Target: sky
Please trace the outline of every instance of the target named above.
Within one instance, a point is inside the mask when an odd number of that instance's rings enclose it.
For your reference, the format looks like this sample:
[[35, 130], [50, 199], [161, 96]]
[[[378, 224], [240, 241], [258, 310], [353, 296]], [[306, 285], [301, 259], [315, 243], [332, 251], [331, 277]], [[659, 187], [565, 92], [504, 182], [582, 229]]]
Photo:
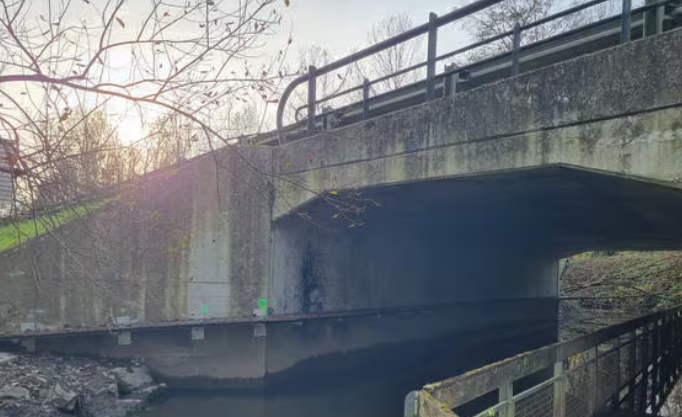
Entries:
[[[434, 12], [441, 15], [452, 11], [455, 6], [469, 3], [474, 0], [346, 0], [342, 1], [322, 0], [290, 0], [290, 7], [281, 8], [283, 20], [277, 34], [267, 39], [268, 43], [259, 53], [265, 58], [270, 54], [274, 55], [286, 44], [290, 36], [293, 40], [288, 60], [293, 63], [297, 62], [298, 52], [314, 45], [320, 46], [331, 52], [332, 59], [340, 58], [369, 45], [367, 41], [367, 34], [373, 26], [392, 15], [404, 13], [410, 16], [414, 25], [420, 25], [428, 21], [429, 12]], [[130, 113], [123, 111], [119, 122], [121, 130], [130, 134], [126, 136], [126, 141], [133, 140], [133, 136], [141, 136], [141, 126], [137, 117], [130, 117]], [[447, 39], [448, 29], [441, 30], [440, 43], [442, 47], [452, 47], [454, 39]], [[142, 7], [142, 3], [131, 2], [126, 13], [138, 13], [137, 7]], [[456, 32], [455, 38], [467, 38], [463, 32], [453, 27], [448, 33]], [[274, 108], [266, 117], [274, 118]]]
[[450, 0], [347, 0], [342, 1], [324, 0], [292, 0], [291, 5], [285, 12], [286, 19], [283, 29], [291, 27], [299, 45], [314, 44], [323, 45], [342, 56], [360, 46], [367, 46], [366, 40], [368, 32], [374, 24], [394, 14], [407, 13], [415, 25], [426, 24], [430, 11], [440, 15], [452, 11], [454, 6], [461, 2]]

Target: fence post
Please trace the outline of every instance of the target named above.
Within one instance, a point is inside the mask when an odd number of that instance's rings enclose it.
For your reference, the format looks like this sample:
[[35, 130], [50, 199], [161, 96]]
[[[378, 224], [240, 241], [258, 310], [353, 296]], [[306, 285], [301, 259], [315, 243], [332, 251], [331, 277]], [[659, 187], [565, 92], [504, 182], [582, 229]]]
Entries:
[[616, 354], [618, 366], [617, 365], [616, 386], [616, 391], [612, 401], [613, 401], [612, 408], [615, 409], [620, 409], [620, 394], [623, 382], [622, 381], [622, 368], [621, 370], [622, 362], [622, 357], [621, 353], [622, 345], [621, 334], [617, 338]]
[[368, 116], [369, 112], [369, 102], [370, 84], [369, 80], [365, 78], [363, 82], [363, 120], [366, 120]]
[[631, 411], [635, 410], [636, 380], [637, 371], [636, 366], [637, 342], [638, 340], [636, 331], [633, 331], [628, 334], [628, 338], [630, 341], [628, 349], [628, 374], [629, 382], [627, 398], [627, 409]]
[[631, 39], [631, 20], [632, 0], [622, 0], [621, 31], [621, 43], [628, 43]]
[[645, 412], [647, 408], [648, 375], [649, 336], [649, 323], [643, 326], [642, 338], [642, 342], [640, 354], [641, 368], [642, 377], [640, 382], [638, 407], [636, 411]]
[[438, 33], [437, 20], [438, 16], [434, 13], [430, 13], [429, 17], [428, 30], [427, 70], [426, 91], [426, 102], [431, 101], [435, 99], [435, 81], [436, 65], [437, 43], [437, 31]]
[[591, 359], [593, 364], [590, 368], [590, 378], [589, 378], [591, 386], [590, 399], [591, 406], [589, 408], [590, 412], [593, 413], [597, 412], [599, 409], [599, 401], [598, 397], [599, 383], [599, 371], [598, 367], [599, 355], [599, 345], [596, 345], [588, 351], [589, 353], [589, 359]]
[[512, 62], [512, 76], [515, 76], [519, 74], [519, 55], [521, 43], [521, 27], [519, 22], [516, 22], [513, 32], [513, 39]]
[[660, 365], [658, 361], [661, 351], [661, 345], [665, 346], [665, 337], [663, 334], [666, 328], [666, 320], [664, 317], [662, 325], [660, 327], [657, 319], [653, 324], [652, 337], [652, 347], [653, 367], [651, 373], [651, 393], [652, 408], [655, 408], [657, 404], [657, 394], [659, 387], [659, 376], [665, 375], [665, 369], [662, 375], [658, 367], [661, 366], [665, 366], [664, 362], [664, 357], [661, 357]]
[[309, 66], [308, 93], [307, 114], [308, 112], [307, 129], [310, 130], [315, 130], [315, 116], [316, 94], [316, 66]]
[[560, 359], [555, 363], [554, 368], [554, 375], [558, 380], [554, 383], [553, 402], [553, 417], [564, 417], [566, 413], [565, 404], [565, 388], [564, 369], [564, 365], [563, 360]]
[[419, 391], [412, 391], [407, 394], [405, 399], [404, 406], [404, 413], [403, 417], [419, 417], [420, 414], [419, 409]]
[[506, 404], [503, 410], [499, 417], [513, 417], [515, 413], [513, 399], [513, 381], [505, 381], [499, 388], [499, 395], [498, 402], [500, 403], [505, 402]]

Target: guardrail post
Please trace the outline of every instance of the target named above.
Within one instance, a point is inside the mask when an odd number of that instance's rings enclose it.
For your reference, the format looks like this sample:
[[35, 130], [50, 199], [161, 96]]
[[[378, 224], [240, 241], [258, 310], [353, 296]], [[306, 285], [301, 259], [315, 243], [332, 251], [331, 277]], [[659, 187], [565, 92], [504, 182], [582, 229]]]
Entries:
[[311, 65], [308, 71], [309, 78], [308, 79], [308, 107], [307, 114], [308, 118], [307, 123], [307, 130], [315, 130], [315, 116], [316, 94], [316, 67]]
[[499, 388], [499, 397], [498, 402], [500, 403], [505, 402], [506, 404], [500, 414], [500, 417], [513, 417], [515, 413], [514, 407], [515, 405], [513, 401], [513, 381], [505, 381]]
[[631, 20], [632, 0], [622, 0], [621, 31], [621, 43], [628, 43], [631, 39]]
[[519, 74], [519, 55], [521, 43], [521, 27], [519, 22], [516, 22], [513, 32], [513, 39], [512, 62], [512, 76], [515, 76]]
[[456, 94], [457, 84], [459, 77], [459, 73], [452, 73], [456, 68], [454, 63], [445, 66], [446, 75], [444, 79], [443, 97], [448, 97]]
[[369, 80], [365, 78], [363, 82], [363, 120], [366, 120], [368, 116], [369, 112], [369, 102], [370, 84]]
[[431, 101], [435, 99], [435, 81], [436, 65], [437, 43], [437, 33], [438, 29], [437, 24], [437, 20], [438, 16], [434, 13], [430, 13], [428, 27], [428, 39], [427, 62], [426, 98], [426, 101]]
[[662, 33], [663, 31], [663, 24], [665, 16], [665, 7], [663, 6], [659, 6], [661, 7], [656, 8], [655, 15], [655, 34], [657, 35]]
[[[644, 14], [644, 28], [643, 33], [644, 37], [648, 37], [662, 33], [663, 29], [664, 9], [665, 6], [661, 6], [654, 9], [645, 11]], [[646, 0], [645, 4], [648, 5], [656, 2], [653, 0]]]

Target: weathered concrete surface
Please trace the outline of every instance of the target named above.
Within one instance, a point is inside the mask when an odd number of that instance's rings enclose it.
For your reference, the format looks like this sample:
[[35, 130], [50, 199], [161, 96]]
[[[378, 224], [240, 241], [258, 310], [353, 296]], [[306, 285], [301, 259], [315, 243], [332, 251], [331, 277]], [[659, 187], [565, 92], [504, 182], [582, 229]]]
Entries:
[[180, 168], [163, 170], [147, 177], [138, 184], [127, 185], [113, 201], [90, 218], [73, 222], [47, 235], [0, 255], [0, 282], [4, 283], [0, 297], [0, 331], [15, 332], [21, 322], [34, 323], [42, 327], [103, 325], [107, 317], [126, 317], [132, 321], [152, 323], [167, 319], [210, 317], [250, 317], [259, 298], [266, 296], [269, 270], [270, 210], [268, 185], [255, 169], [267, 171], [270, 165], [270, 149], [243, 149], [239, 154], [225, 150], [199, 158]]
[[279, 181], [274, 217], [280, 218], [315, 197], [314, 192], [363, 187], [515, 169], [539, 167], [549, 164], [564, 164], [673, 182], [682, 178], [682, 108], [682, 31], [677, 30], [565, 62], [457, 95], [451, 99], [443, 99], [286, 145], [275, 152], [275, 166], [288, 176], [286, 181]]

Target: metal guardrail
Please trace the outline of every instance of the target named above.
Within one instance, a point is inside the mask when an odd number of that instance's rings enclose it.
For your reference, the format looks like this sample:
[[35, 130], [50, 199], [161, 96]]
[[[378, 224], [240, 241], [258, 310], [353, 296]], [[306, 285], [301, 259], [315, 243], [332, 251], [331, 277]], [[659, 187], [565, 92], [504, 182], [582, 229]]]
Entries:
[[[438, 29], [495, 5], [503, 0], [479, 0], [440, 17], [431, 12], [429, 22], [324, 66], [320, 68], [309, 67], [308, 73], [293, 80], [286, 88], [279, 103], [277, 113], [277, 128], [279, 144], [283, 143], [285, 132], [306, 130], [313, 131], [317, 129], [317, 121], [321, 121], [324, 127], [326, 119], [332, 112], [316, 115], [316, 109], [318, 105], [351, 93], [362, 91], [362, 101], [342, 108], [358, 114], [360, 121], [374, 115], [371, 111], [379, 105], [390, 107], [396, 101], [405, 101], [404, 108], [415, 104], [407, 96], [420, 96], [418, 102], [428, 102], [442, 96], [451, 95], [455, 90], [459, 74], [469, 74], [487, 66], [495, 65], [508, 72], [508, 76], [518, 75], [521, 65], [530, 54], [547, 53], [548, 46], [556, 48], [581, 38], [594, 37], [595, 28], [603, 36], [616, 35], [616, 44], [629, 42], [635, 29], [639, 30], [638, 36], [658, 34], [664, 30], [665, 7], [680, 0], [657, 0], [637, 9], [632, 9], [632, 0], [623, 0], [620, 14], [521, 47], [524, 32], [606, 2], [610, 0], [591, 0], [523, 26], [517, 24], [514, 29], [441, 55], [437, 55]], [[318, 78], [423, 35], [427, 35], [427, 60], [373, 80], [366, 79], [361, 84], [318, 99], [316, 92]], [[437, 76], [435, 67], [439, 62], [510, 37], [513, 39], [513, 50], [454, 69], [448, 69]], [[426, 79], [421, 82], [370, 98], [370, 86], [425, 67]], [[307, 119], [284, 128], [284, 113], [291, 94], [299, 85], [308, 85], [307, 105], [296, 110], [307, 109]]]
[[409, 393], [405, 401], [405, 417], [486, 416], [558, 417], [563, 416], [586, 417], [604, 414], [618, 409], [657, 415], [682, 372], [682, 306], [670, 310], [656, 313], [623, 323], [565, 342], [552, 345], [522, 354], [447, 380], [427, 385], [423, 389]]

